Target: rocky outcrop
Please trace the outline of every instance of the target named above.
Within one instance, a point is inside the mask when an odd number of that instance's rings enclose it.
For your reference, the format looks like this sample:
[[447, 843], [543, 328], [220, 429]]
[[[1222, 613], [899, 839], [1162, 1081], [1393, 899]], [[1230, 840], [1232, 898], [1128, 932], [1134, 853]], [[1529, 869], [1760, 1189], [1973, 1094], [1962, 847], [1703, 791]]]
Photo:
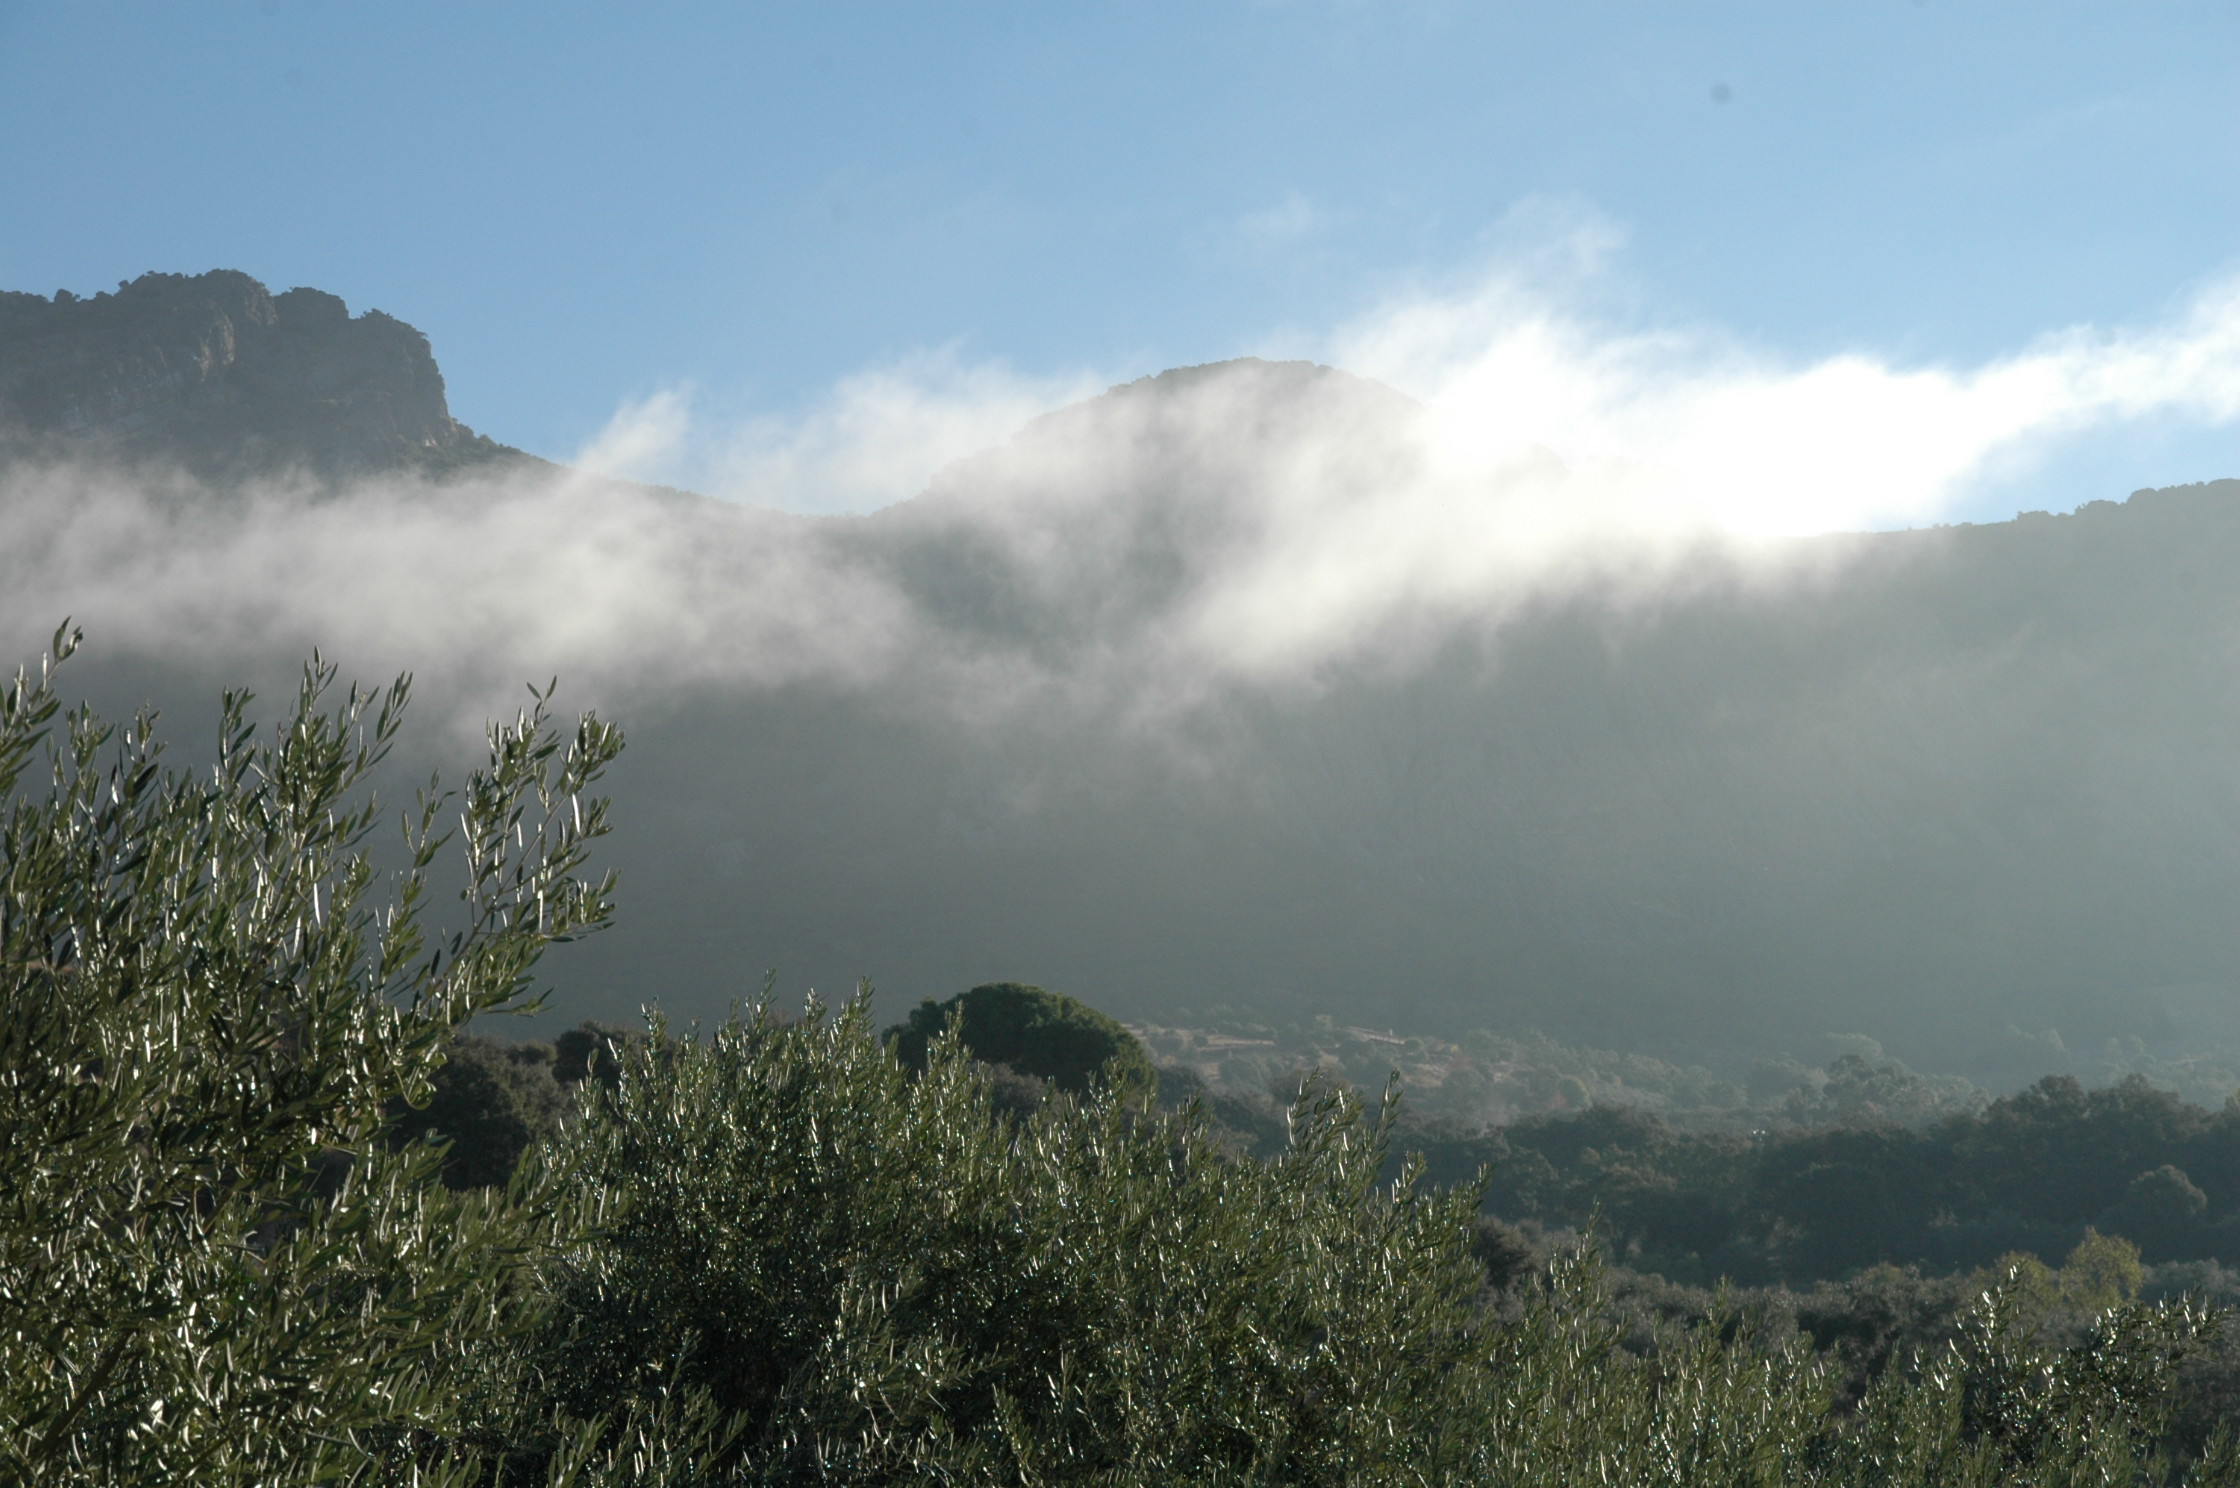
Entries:
[[53, 297], [0, 291], [0, 454], [16, 457], [98, 457], [136, 463], [175, 463], [210, 481], [302, 471], [330, 479], [392, 470], [437, 474], [493, 459], [527, 458], [474, 432], [449, 416], [443, 380], [423, 333], [377, 310], [351, 316], [342, 298], [303, 287], [275, 295], [244, 272], [219, 270], [197, 276], [151, 273], [87, 300], [61, 290]]

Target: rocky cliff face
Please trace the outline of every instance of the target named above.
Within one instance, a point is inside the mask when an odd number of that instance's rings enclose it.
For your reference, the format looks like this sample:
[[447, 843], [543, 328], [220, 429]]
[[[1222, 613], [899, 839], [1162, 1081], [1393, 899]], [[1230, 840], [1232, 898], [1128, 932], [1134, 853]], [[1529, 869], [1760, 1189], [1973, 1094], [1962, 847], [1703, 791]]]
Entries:
[[0, 454], [21, 457], [93, 456], [137, 463], [177, 463], [205, 479], [226, 480], [301, 470], [328, 478], [401, 470], [435, 473], [520, 453], [472, 432], [449, 415], [442, 378], [425, 335], [378, 310], [351, 316], [341, 298], [307, 287], [276, 294], [243, 272], [219, 270], [197, 276], [151, 273], [91, 299], [0, 291]]

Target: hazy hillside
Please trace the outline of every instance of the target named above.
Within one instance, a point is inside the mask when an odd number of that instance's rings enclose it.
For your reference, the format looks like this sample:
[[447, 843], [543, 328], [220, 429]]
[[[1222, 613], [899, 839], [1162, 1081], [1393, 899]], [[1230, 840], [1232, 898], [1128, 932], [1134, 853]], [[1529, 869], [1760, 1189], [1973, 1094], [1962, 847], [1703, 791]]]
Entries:
[[1772, 590], [1736, 579], [1644, 611], [1568, 595], [1484, 638], [1456, 639], [1412, 673], [1344, 672], [1305, 696], [1225, 698], [1180, 746], [1093, 714], [1024, 712], [992, 732], [892, 714], [882, 699], [800, 695], [699, 701], [638, 728], [631, 778], [693, 783], [644, 818], [634, 928], [593, 954], [621, 959], [638, 936], [829, 983], [860, 971], [912, 995], [1016, 969], [1148, 1015], [1175, 1004], [1271, 1005], [1407, 1028], [1530, 1026], [1707, 1057], [1725, 1046], [1822, 1051], [1824, 1034], [1867, 1032], [1910, 1060], [1999, 1082], [2057, 1066], [2044, 1032], [2087, 1048], [2130, 1036], [2170, 1054], [2190, 1037], [2231, 1037], [2240, 853], [2235, 813], [2234, 596], [2216, 576], [2240, 539], [2240, 484], [2140, 496], [2124, 507], [1980, 529], [1851, 540], [1852, 565]]
[[[1585, 476], [1530, 458], [1487, 493], [1443, 483], [1407, 398], [1326, 367], [1245, 362], [1164, 374], [1037, 421], [1009, 445], [946, 470], [924, 495], [866, 518], [797, 519], [540, 472], [456, 476], [483, 499], [456, 504], [393, 442], [384, 477], [354, 491], [364, 524], [270, 503], [253, 520], [164, 513], [166, 538], [201, 555], [164, 566], [120, 538], [139, 499], [109, 477], [6, 476], [0, 516], [26, 556], [0, 572], [0, 626], [21, 656], [68, 610], [94, 633], [82, 686], [196, 698], [212, 676], [260, 675], [316, 642], [362, 671], [413, 665], [437, 709], [486, 710], [496, 682], [553, 675], [627, 722], [633, 743], [619, 771], [623, 927], [579, 954], [555, 1017], [622, 1016], [642, 1000], [708, 1016], [775, 966], [788, 987], [875, 978], [897, 1006], [1007, 977], [1065, 989], [1135, 1019], [1219, 1006], [1430, 1033], [1526, 1028], [1737, 1069], [1757, 1055], [1829, 1056], [1828, 1034], [1867, 1034], [1913, 1065], [2003, 1084], [2060, 1066], [2060, 1049], [2131, 1038], [2165, 1056], [2240, 1036], [2240, 592], [2240, 482], [2179, 489], [2006, 524], [1753, 545], [1588, 531]], [[0, 367], [92, 362], [103, 329], [71, 342], [51, 304], [0, 319]], [[257, 403], [233, 399], [223, 419], [178, 414], [204, 471], [222, 468]], [[16, 392], [8, 408], [50, 454], [79, 425]], [[294, 566], [230, 567], [284, 548]]]

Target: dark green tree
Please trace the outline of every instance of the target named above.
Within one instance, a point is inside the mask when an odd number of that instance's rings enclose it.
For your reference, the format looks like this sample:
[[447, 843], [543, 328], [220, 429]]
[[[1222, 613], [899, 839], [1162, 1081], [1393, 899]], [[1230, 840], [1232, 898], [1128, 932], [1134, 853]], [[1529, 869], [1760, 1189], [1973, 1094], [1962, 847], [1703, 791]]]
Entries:
[[1085, 1092], [1094, 1078], [1128, 1083], [1142, 1089], [1156, 1088], [1157, 1076], [1142, 1045], [1117, 1021], [1073, 997], [1029, 985], [1005, 982], [980, 985], [943, 1003], [928, 999], [888, 1032], [898, 1058], [909, 1068], [924, 1068], [932, 1042], [950, 1026], [972, 1057], [1042, 1080], [1071, 1093]]
[[616, 1053], [634, 1037], [618, 1026], [588, 1021], [550, 1041], [511, 1042], [485, 1034], [461, 1032], [432, 1076], [428, 1100], [415, 1106], [398, 1097], [389, 1102], [392, 1142], [433, 1141], [444, 1144], [443, 1180], [452, 1189], [502, 1186], [510, 1180], [525, 1153], [555, 1134], [576, 1099], [572, 1086], [590, 1077], [612, 1086], [620, 1068]]
[[399, 1096], [390, 1103], [393, 1142], [436, 1141], [444, 1144], [443, 1179], [447, 1186], [458, 1190], [504, 1185], [511, 1178], [524, 1152], [556, 1131], [571, 1097], [554, 1074], [554, 1046], [535, 1042], [513, 1044], [485, 1035], [466, 1034], [456, 1038], [432, 1080], [429, 1098], [416, 1108]]

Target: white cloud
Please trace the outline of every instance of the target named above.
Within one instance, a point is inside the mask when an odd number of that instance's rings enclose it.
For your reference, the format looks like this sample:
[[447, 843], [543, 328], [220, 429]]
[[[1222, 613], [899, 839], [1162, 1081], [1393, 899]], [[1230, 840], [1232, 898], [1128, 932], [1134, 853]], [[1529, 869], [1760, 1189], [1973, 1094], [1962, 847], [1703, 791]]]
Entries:
[[1095, 393], [1103, 385], [1084, 372], [1028, 378], [999, 363], [967, 364], [952, 347], [912, 353], [843, 378], [809, 408], [795, 415], [759, 414], [728, 422], [696, 412], [693, 391], [679, 388], [624, 405], [573, 463], [600, 473], [692, 489], [742, 503], [797, 513], [861, 513], [915, 496], [940, 469], [957, 460], [1004, 442], [1034, 415]]
[[1332, 359], [1420, 395], [1437, 413], [1436, 448], [1455, 472], [1504, 464], [1529, 447], [1547, 448], [1578, 469], [1601, 465], [1626, 472], [1616, 504], [1595, 513], [1619, 531], [1631, 526], [1706, 527], [1744, 535], [1791, 534], [1924, 523], [1943, 519], [1989, 474], [2041, 456], [2060, 439], [2091, 427], [2170, 414], [2217, 425], [2240, 417], [2240, 285], [2210, 290], [2172, 323], [2121, 332], [2072, 327], [1976, 367], [1905, 366], [1862, 352], [1800, 363], [1714, 332], [1611, 330], [1564, 311], [1559, 302], [1501, 272], [1465, 295], [1415, 297], [1383, 308], [1333, 339]]
[[664, 390], [642, 400], [626, 400], [591, 442], [575, 454], [572, 463], [580, 469], [614, 478], [667, 484], [692, 429], [691, 390], [682, 387]]
[[578, 700], [634, 704], [681, 687], [760, 688], [810, 680], [849, 687], [888, 673], [909, 633], [906, 607], [892, 588], [829, 557], [808, 523], [709, 503], [680, 502], [594, 477], [531, 471], [429, 484], [405, 479], [362, 482], [340, 496], [278, 483], [224, 493], [96, 468], [45, 467], [0, 475], [0, 632], [24, 652], [64, 614], [76, 618], [100, 650], [230, 669], [324, 651], [363, 676], [412, 670], [466, 722], [510, 710], [522, 681], [564, 674]]

